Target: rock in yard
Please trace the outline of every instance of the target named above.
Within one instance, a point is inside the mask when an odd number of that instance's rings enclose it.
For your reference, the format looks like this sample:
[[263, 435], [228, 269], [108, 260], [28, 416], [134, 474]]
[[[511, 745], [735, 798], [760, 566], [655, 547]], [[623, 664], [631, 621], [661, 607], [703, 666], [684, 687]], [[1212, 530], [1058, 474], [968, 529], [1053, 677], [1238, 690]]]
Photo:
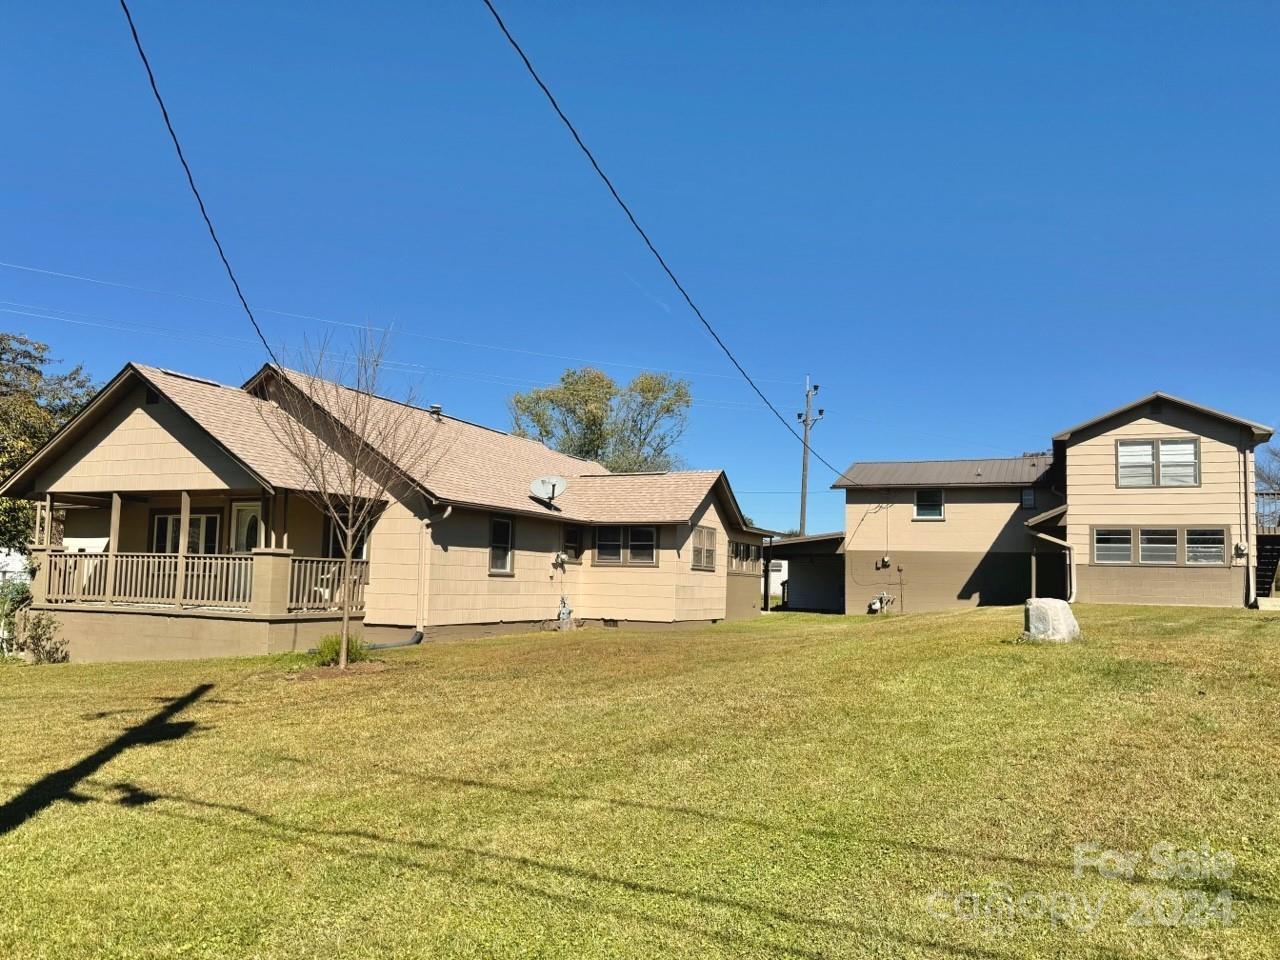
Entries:
[[1024, 620], [1024, 638], [1032, 641], [1067, 642], [1078, 640], [1080, 636], [1080, 628], [1068, 603], [1058, 599], [1034, 598], [1026, 601]]

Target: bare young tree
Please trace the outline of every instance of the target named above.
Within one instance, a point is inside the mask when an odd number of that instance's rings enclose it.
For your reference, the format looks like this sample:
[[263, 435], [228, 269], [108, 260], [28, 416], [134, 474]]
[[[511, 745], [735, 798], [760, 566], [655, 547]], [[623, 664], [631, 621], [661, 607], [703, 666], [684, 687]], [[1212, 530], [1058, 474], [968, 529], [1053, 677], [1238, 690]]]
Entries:
[[269, 394], [275, 405], [263, 408], [263, 423], [299, 468], [308, 488], [299, 491], [329, 520], [342, 553], [342, 567], [337, 596], [342, 618], [338, 668], [347, 668], [353, 601], [355, 552], [392, 495], [402, 499], [420, 475], [433, 443], [434, 433], [422, 430], [428, 414], [415, 405], [413, 391], [395, 400], [382, 397], [389, 333], [363, 328], [354, 337], [349, 351], [335, 351], [327, 338], [317, 343], [304, 341], [303, 349], [289, 360], [297, 369], [277, 368], [278, 377]]

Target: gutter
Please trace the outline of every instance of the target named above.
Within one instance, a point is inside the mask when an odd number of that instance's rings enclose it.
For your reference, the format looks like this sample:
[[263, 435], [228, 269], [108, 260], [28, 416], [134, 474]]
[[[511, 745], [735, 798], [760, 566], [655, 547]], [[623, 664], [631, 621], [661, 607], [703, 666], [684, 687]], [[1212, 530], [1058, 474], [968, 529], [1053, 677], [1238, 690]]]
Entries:
[[1075, 556], [1073, 546], [1066, 541], [1038, 531], [1030, 531], [1034, 536], [1065, 549], [1069, 587], [1066, 602], [1074, 604], [1076, 597], [1076, 585]]

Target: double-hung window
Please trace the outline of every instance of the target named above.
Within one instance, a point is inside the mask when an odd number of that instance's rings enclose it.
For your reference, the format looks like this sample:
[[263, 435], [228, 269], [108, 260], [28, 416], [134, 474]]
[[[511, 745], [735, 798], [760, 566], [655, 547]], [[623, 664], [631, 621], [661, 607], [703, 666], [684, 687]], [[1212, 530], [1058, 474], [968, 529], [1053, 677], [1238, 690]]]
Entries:
[[1164, 439], [1159, 442], [1159, 466], [1158, 481], [1161, 486], [1196, 486], [1199, 482], [1199, 443], [1195, 438], [1185, 439]]
[[1168, 438], [1159, 440], [1126, 440], [1117, 442], [1117, 485], [1121, 487], [1184, 486], [1197, 486], [1200, 481], [1200, 446], [1197, 438]]
[[915, 491], [914, 508], [914, 520], [944, 520], [944, 494], [942, 488], [920, 489]]
[[634, 526], [627, 529], [627, 563], [634, 565], [652, 565], [656, 563], [656, 528], [651, 526]]
[[694, 527], [692, 538], [692, 569], [703, 571], [714, 571], [716, 563], [716, 533], [714, 528], [702, 526]]
[[492, 517], [490, 523], [489, 558], [489, 573], [496, 575], [511, 575], [514, 571], [514, 521], [508, 517]]
[[623, 559], [623, 528], [619, 526], [602, 526], [595, 529], [595, 563], [600, 564], [621, 564]]
[[567, 524], [563, 526], [562, 552], [567, 562], [576, 563], [581, 562], [585, 544], [584, 529], [581, 525]]

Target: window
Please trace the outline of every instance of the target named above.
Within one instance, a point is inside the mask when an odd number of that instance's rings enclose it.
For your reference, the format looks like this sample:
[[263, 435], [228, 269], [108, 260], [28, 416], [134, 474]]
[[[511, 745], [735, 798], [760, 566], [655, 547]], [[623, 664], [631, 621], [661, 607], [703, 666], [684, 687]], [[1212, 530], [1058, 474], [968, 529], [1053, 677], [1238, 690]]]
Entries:
[[1162, 439], [1159, 444], [1159, 470], [1158, 481], [1161, 486], [1194, 486], [1199, 484], [1198, 456], [1199, 446], [1197, 439]]
[[1154, 441], [1119, 441], [1117, 447], [1117, 482], [1120, 487], [1151, 486], [1155, 485]]
[[716, 560], [716, 533], [713, 528], [702, 526], [694, 527], [692, 538], [692, 566], [694, 570], [714, 571]]
[[1034, 488], [1027, 487], [1021, 489], [1021, 508], [1026, 509], [1035, 509], [1036, 505], [1036, 492]]
[[761, 545], [736, 541], [729, 541], [729, 572], [756, 574], [761, 573]]
[[[218, 552], [220, 515], [214, 514], [190, 514], [189, 518], [188, 535], [188, 554], [214, 554]], [[152, 552], [174, 554], [178, 553], [180, 541], [180, 514], [158, 514], [153, 517], [152, 532]]]
[[1132, 562], [1132, 531], [1128, 529], [1095, 529], [1094, 534], [1094, 563], [1118, 563], [1127, 564]]
[[490, 524], [489, 569], [490, 574], [512, 574], [514, 553], [513, 542], [514, 524], [510, 518], [500, 517], [493, 517]]
[[1226, 531], [1222, 529], [1186, 529], [1186, 564], [1205, 564], [1222, 565], [1226, 563]]
[[565, 525], [563, 529], [562, 552], [567, 562], [581, 563], [584, 546], [584, 527], [577, 525]]
[[1178, 555], [1178, 531], [1174, 529], [1142, 529], [1139, 533], [1139, 562], [1143, 564], [1177, 564]]
[[599, 564], [622, 564], [623, 536], [623, 528], [619, 526], [603, 526], [596, 529], [595, 540], [595, 562]]
[[921, 520], [944, 520], [944, 495], [942, 489], [920, 489], [915, 492], [915, 500], [914, 519]]
[[1117, 441], [1117, 485], [1121, 487], [1175, 486], [1195, 486], [1199, 484], [1199, 441], [1194, 438], [1176, 438], [1159, 440]]
[[631, 564], [656, 564], [656, 527], [629, 527], [628, 532], [627, 562]]
[[657, 550], [657, 528], [652, 526], [641, 526], [627, 527], [612, 525], [596, 528], [595, 538], [596, 550], [594, 560], [595, 564], [618, 565], [656, 565], [658, 561]]
[[[326, 516], [325, 523], [328, 532], [326, 540], [325, 557], [335, 559], [344, 557], [344, 544], [345, 532], [342, 526], [334, 522], [331, 517]], [[352, 559], [366, 559], [367, 551], [367, 530], [356, 531], [353, 541]], [[342, 515], [346, 516], [345, 510]]]
[[780, 560], [774, 560], [770, 562], [770, 573], [779, 573], [783, 572], [783, 562]]

